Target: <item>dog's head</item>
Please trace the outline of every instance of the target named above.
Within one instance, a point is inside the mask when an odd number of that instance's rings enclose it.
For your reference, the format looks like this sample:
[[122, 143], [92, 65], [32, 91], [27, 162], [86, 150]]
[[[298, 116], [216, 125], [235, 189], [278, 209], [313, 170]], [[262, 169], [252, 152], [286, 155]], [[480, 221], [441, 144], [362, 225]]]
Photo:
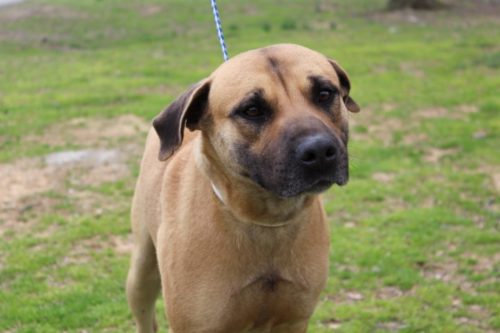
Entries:
[[243, 53], [222, 64], [210, 77], [198, 83], [182, 95], [155, 119], [153, 124], [161, 140], [160, 160], [166, 160], [181, 145], [185, 126], [192, 130], [199, 129], [203, 134], [203, 139], [216, 159], [232, 175], [249, 179], [269, 191], [281, 197], [291, 197], [306, 193], [323, 191], [333, 184], [344, 185], [348, 180], [348, 155], [347, 148], [348, 134], [347, 111], [358, 112], [359, 108], [355, 101], [349, 96], [350, 82], [346, 72], [334, 61], [312, 50], [296, 45], [285, 44], [272, 46]]

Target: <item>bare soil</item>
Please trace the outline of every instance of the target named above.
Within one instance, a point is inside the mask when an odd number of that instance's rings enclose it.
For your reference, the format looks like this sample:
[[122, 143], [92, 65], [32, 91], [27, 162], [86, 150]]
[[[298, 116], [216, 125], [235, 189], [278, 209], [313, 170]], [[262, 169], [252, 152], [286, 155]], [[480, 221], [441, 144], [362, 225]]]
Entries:
[[45, 4], [35, 3], [31, 1], [29, 2], [6, 6], [1, 8], [0, 13], [0, 22], [9, 22], [42, 17], [47, 18], [68, 19], [66, 20], [82, 19], [87, 17], [87, 14], [62, 5]]
[[124, 115], [113, 118], [106, 119], [92, 118], [75, 118], [67, 122], [54, 125], [47, 129], [44, 134], [35, 136], [27, 136], [23, 139], [27, 142], [37, 142], [46, 144], [52, 146], [63, 146], [70, 142], [86, 147], [94, 147], [105, 144], [118, 144], [126, 139], [134, 136], [138, 133], [144, 133], [149, 129], [150, 125], [141, 118], [133, 115]]
[[[29, 230], [43, 215], [54, 211], [65, 200], [76, 204], [71, 211], [58, 211], [64, 215], [87, 214], [93, 215], [102, 213], [103, 210], [116, 209], [118, 204], [113, 200], [91, 189], [102, 184], [127, 179], [132, 187], [135, 180], [131, 178], [130, 165], [139, 163], [146, 132], [149, 127], [147, 122], [131, 114], [111, 119], [75, 119], [50, 127], [39, 137], [32, 136], [26, 140], [46, 143], [55, 146], [63, 146], [67, 141], [87, 148], [69, 151], [64, 150], [41, 157], [19, 159], [7, 164], [0, 164], [0, 186], [2, 193], [0, 200], [0, 236], [9, 231]], [[124, 245], [117, 241], [117, 247], [123, 249]]]

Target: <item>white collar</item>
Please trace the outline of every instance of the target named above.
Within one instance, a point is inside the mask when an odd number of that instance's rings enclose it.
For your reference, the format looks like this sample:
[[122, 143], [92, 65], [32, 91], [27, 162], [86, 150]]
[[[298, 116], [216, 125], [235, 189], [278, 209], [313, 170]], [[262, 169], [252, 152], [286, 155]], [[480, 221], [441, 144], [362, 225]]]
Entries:
[[[270, 224], [258, 222], [250, 220], [246, 220], [245, 222], [264, 227], [274, 228], [286, 226], [290, 223], [288, 222], [277, 224]], [[210, 182], [213, 191], [216, 196], [224, 206], [228, 206], [227, 205], [224, 199], [221, 192], [216, 186], [213, 182]]]
[[220, 191], [215, 185], [213, 182], [211, 182], [211, 186], [214, 192], [217, 197], [221, 202], [222, 203], [225, 205], [226, 205], [225, 201], [223, 199]]

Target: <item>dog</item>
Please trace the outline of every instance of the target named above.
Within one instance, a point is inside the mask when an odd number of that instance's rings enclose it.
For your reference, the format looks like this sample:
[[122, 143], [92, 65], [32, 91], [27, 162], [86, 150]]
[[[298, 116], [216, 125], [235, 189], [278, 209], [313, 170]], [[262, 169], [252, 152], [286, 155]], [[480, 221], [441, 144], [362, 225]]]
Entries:
[[154, 306], [158, 295], [162, 290], [171, 333], [223, 332], [305, 332], [328, 276], [329, 232], [320, 194], [334, 184], [343, 185], [348, 182], [348, 111], [359, 112], [359, 105], [349, 96], [350, 82], [347, 74], [335, 61], [305, 47], [291, 44], [279, 44], [242, 53], [221, 65], [210, 76], [191, 87], [156, 117], [148, 135], [131, 211], [134, 247], [126, 285], [128, 301], [139, 333], [156, 332]]

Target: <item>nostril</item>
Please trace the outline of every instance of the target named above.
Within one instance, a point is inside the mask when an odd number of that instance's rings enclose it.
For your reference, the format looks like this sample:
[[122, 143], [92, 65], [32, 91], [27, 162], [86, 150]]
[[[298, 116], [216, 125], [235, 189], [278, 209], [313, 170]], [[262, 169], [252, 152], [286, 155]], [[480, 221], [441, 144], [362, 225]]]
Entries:
[[325, 152], [325, 157], [329, 159], [334, 157], [335, 155], [335, 151], [334, 147], [328, 147]]
[[314, 162], [316, 159], [316, 154], [312, 151], [306, 151], [303, 155], [301, 159], [303, 162], [310, 163]]

